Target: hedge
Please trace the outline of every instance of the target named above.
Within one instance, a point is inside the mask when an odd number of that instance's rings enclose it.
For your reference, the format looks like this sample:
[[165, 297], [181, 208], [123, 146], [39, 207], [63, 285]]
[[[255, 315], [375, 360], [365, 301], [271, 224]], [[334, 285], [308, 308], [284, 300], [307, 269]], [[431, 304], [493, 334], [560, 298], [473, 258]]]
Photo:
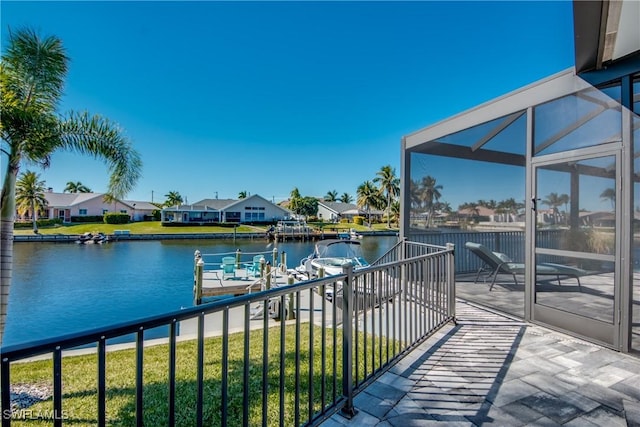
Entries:
[[[60, 225], [62, 224], [62, 220], [58, 218], [48, 219], [37, 220], [37, 226], [42, 227]], [[18, 229], [31, 228], [33, 227], [33, 221], [22, 221], [20, 222], [14, 222], [14, 229]]]
[[128, 214], [120, 213], [106, 213], [104, 216], [104, 223], [107, 224], [126, 224], [130, 222], [130, 217]]
[[69, 220], [73, 223], [87, 223], [104, 222], [104, 218], [103, 215], [94, 215], [90, 216], [71, 216]]

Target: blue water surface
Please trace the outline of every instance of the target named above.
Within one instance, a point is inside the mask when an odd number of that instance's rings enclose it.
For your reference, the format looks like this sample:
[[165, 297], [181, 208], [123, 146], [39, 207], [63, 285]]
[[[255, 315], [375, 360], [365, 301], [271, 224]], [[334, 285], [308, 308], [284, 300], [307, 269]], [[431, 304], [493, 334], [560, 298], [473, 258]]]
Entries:
[[[203, 253], [233, 252], [240, 248], [244, 253], [272, 251], [274, 245], [263, 240], [177, 240], [113, 242], [102, 244], [83, 245], [66, 243], [14, 242], [13, 280], [10, 294], [7, 322], [2, 345], [10, 345], [67, 334], [165, 313], [193, 305], [193, 259], [196, 248]], [[361, 241], [365, 257], [370, 263], [383, 254], [397, 242], [396, 236], [365, 236]], [[282, 242], [277, 245], [278, 252], [286, 251], [288, 267], [293, 267], [313, 250], [313, 242]]]

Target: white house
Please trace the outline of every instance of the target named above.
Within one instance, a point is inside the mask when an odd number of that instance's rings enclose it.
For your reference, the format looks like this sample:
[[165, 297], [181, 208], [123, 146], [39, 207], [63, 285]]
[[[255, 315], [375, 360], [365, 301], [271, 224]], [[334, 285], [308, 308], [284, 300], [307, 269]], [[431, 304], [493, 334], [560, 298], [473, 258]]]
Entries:
[[354, 216], [365, 216], [365, 212], [359, 210], [355, 204], [338, 202], [320, 201], [318, 203], [318, 218], [330, 222], [336, 222], [343, 218], [352, 220]]
[[361, 216], [365, 218], [370, 218], [373, 220], [381, 220], [384, 215], [384, 211], [375, 209], [371, 209], [368, 211], [360, 209], [355, 204], [338, 202], [329, 202], [320, 200], [318, 203], [318, 218], [330, 222], [336, 222], [345, 219], [352, 221], [355, 216]]
[[161, 212], [161, 221], [163, 225], [174, 224], [189, 224], [220, 223], [269, 223], [291, 218], [292, 212], [277, 205], [258, 195], [255, 194], [243, 199], [205, 199], [190, 205], [183, 205], [164, 208]]
[[47, 204], [46, 211], [40, 214], [41, 219], [47, 218], [51, 219], [58, 218], [66, 223], [73, 222], [73, 217], [101, 216], [108, 212], [118, 212], [130, 215], [132, 221], [142, 221], [150, 217], [158, 207], [148, 202], [140, 201], [118, 200], [108, 203], [104, 201], [105, 193], [57, 193], [50, 191], [44, 193]]

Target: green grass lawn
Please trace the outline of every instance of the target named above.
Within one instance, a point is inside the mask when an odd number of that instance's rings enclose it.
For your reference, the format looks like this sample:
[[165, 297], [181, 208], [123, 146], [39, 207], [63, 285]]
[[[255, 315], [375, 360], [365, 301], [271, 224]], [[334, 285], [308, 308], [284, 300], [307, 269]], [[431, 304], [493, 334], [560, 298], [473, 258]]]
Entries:
[[[309, 348], [310, 324], [302, 324], [300, 350], [296, 356], [295, 325], [287, 325], [285, 333], [285, 349], [282, 355], [279, 348], [280, 326], [269, 328], [267, 405], [268, 425], [279, 425], [280, 356], [285, 358], [285, 402], [284, 425], [294, 425], [295, 383], [295, 358], [299, 356], [300, 364], [299, 381], [301, 418], [305, 420], [308, 413], [310, 352]], [[239, 426], [243, 421], [242, 407], [243, 391], [247, 386], [249, 394], [249, 425], [259, 425], [262, 418], [262, 399], [263, 329], [249, 332], [249, 384], [243, 382], [244, 352], [244, 332], [229, 335], [228, 390], [228, 425]], [[78, 426], [91, 426], [96, 424], [97, 412], [97, 372], [96, 355], [64, 357], [62, 371], [64, 424]], [[108, 352], [106, 359], [107, 378], [106, 407], [108, 425], [121, 426], [135, 425], [135, 349]], [[168, 345], [158, 345], [144, 349], [144, 424], [150, 426], [166, 425], [168, 410]], [[197, 342], [193, 340], [177, 343], [176, 372], [176, 424], [180, 426], [195, 426], [195, 405], [197, 397]], [[222, 338], [216, 337], [205, 340], [203, 425], [221, 425], [222, 397]], [[333, 399], [333, 361], [332, 330], [328, 329], [326, 341], [327, 354], [325, 375], [321, 370], [321, 328], [313, 327], [313, 412], [321, 411], [321, 387], [324, 382], [327, 403]], [[52, 361], [45, 361], [11, 364], [11, 379], [13, 384], [50, 383], [52, 375]], [[340, 396], [342, 339], [340, 328], [337, 333], [336, 361], [337, 385], [336, 395]], [[52, 411], [52, 399], [47, 399], [27, 408], [34, 413]], [[50, 425], [48, 421], [22, 421], [15, 419], [12, 425]], [[386, 339], [375, 338], [376, 346], [386, 346]], [[363, 373], [365, 357], [361, 356], [359, 370]], [[367, 371], [371, 371], [371, 356], [369, 354]], [[359, 348], [364, 349], [364, 339], [361, 335]]]
[[[131, 234], [187, 234], [191, 233], [195, 234], [210, 233], [234, 233], [234, 228], [226, 226], [195, 226], [165, 227], [161, 225], [160, 221], [145, 221], [126, 224], [115, 224], [93, 223], [66, 225], [62, 225], [50, 227], [39, 227], [39, 233], [45, 235], [78, 235], [87, 232], [101, 232], [107, 234], [113, 234], [114, 230], [129, 230]], [[359, 232], [364, 231], [386, 231], [390, 230], [397, 231], [393, 224], [391, 229], [387, 228], [387, 223], [373, 224], [371, 229], [365, 226], [346, 223], [313, 223], [309, 225], [318, 230], [323, 229], [328, 232], [338, 231], [336, 232], [348, 231], [352, 228]], [[269, 226], [254, 226], [241, 224], [236, 229], [236, 233], [265, 233]], [[33, 228], [21, 228], [13, 230], [15, 235], [33, 235]]]
[[[53, 227], [39, 227], [39, 233], [47, 235], [75, 235], [82, 234], [86, 232], [102, 232], [106, 234], [113, 234], [114, 230], [129, 230], [131, 234], [182, 234], [195, 233], [199, 234], [206, 233], [234, 233], [233, 227], [213, 226], [194, 226], [172, 227], [163, 227], [159, 221], [144, 221], [125, 224], [115, 224], [93, 223], [66, 225], [61, 225]], [[236, 233], [262, 233], [266, 232], [267, 227], [261, 226], [239, 225], [236, 229]], [[32, 235], [34, 231], [30, 228], [13, 230], [15, 235]]]

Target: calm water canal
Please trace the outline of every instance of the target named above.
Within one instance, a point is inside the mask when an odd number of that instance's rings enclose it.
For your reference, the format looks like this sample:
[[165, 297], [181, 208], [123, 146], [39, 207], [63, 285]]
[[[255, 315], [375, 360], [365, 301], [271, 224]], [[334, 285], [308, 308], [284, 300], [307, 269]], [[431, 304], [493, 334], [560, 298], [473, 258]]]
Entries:
[[[3, 345], [9, 345], [66, 334], [164, 313], [193, 305], [193, 255], [196, 248], [204, 254], [230, 252], [240, 249], [245, 253], [271, 251], [274, 247], [263, 240], [181, 240], [116, 242], [100, 245], [85, 245], [53, 243], [14, 243], [14, 264], [8, 316]], [[397, 236], [365, 236], [361, 241], [365, 257], [370, 263], [383, 254], [397, 242]], [[278, 252], [286, 251], [288, 268], [296, 267], [301, 259], [313, 250], [313, 242], [285, 242], [277, 244]]]

